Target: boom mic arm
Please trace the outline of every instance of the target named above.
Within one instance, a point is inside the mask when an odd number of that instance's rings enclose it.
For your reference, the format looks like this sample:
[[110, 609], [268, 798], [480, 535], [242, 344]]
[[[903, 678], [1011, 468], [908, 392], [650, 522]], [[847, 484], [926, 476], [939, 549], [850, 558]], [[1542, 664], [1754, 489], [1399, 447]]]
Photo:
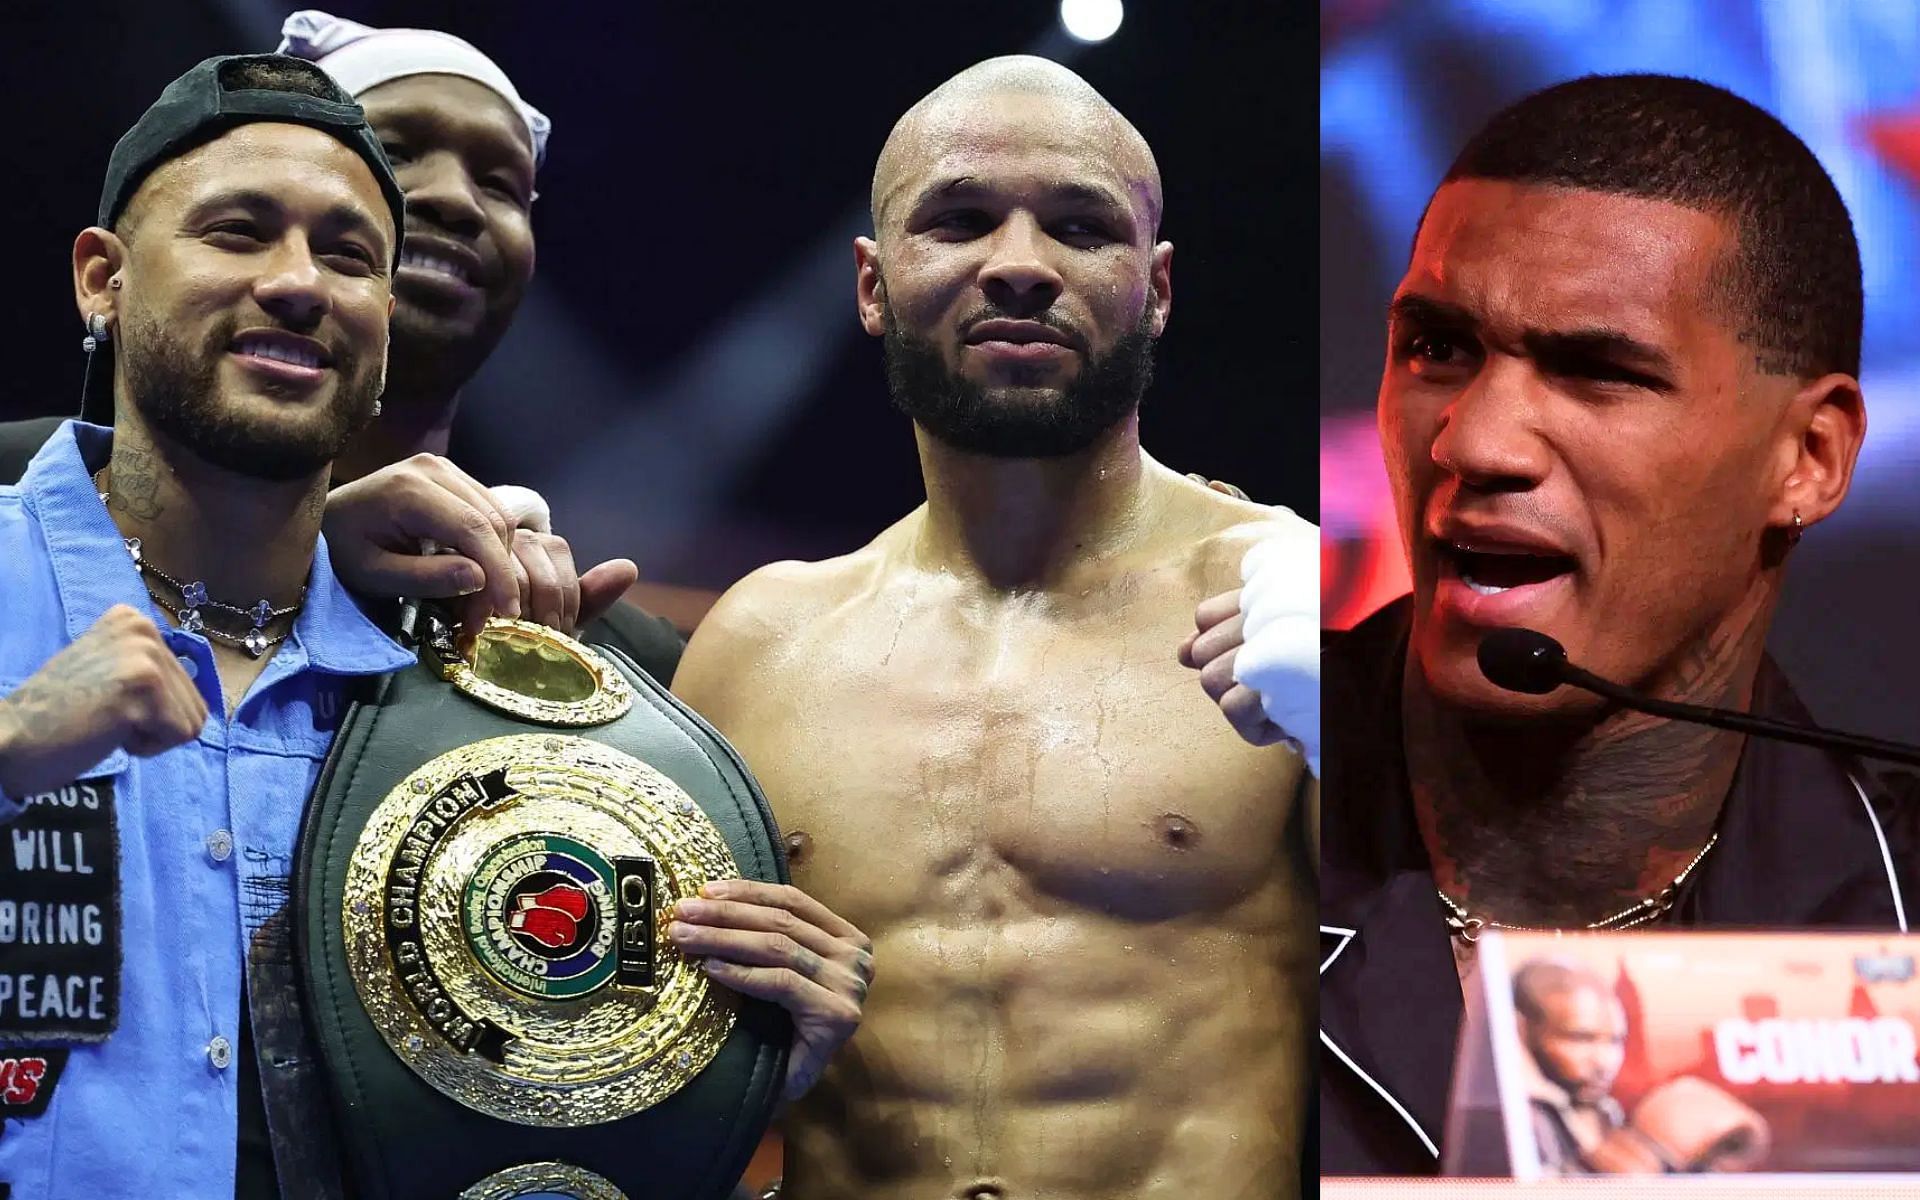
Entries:
[[1530, 629], [1508, 628], [1491, 631], [1478, 646], [1477, 661], [1486, 679], [1507, 690], [1534, 695], [1547, 694], [1564, 684], [1587, 690], [1629, 708], [1662, 717], [1825, 749], [1843, 750], [1860, 756], [1920, 766], [1920, 747], [1878, 738], [1769, 719], [1742, 712], [1658, 699], [1600, 677], [1569, 662], [1563, 646], [1546, 635]]

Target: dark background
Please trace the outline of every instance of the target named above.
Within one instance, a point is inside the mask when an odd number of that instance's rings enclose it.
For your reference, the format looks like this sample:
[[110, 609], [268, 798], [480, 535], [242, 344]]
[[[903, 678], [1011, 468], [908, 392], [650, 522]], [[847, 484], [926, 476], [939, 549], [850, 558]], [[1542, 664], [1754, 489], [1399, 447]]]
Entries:
[[[1307, 4], [1134, 0], [1113, 40], [1087, 47], [1065, 38], [1053, 2], [736, 4], [340, 3], [330, 11], [371, 24], [438, 28], [463, 36], [494, 57], [555, 126], [534, 212], [539, 269], [513, 330], [467, 393], [452, 457], [485, 482], [522, 482], [543, 490], [583, 561], [631, 555], [649, 580], [715, 589], [773, 558], [827, 556], [855, 548], [923, 499], [909, 425], [886, 402], [879, 348], [855, 324], [851, 237], [867, 232], [866, 195], [874, 158], [898, 114], [952, 73], [995, 53], [1040, 52], [1076, 68], [1140, 128], [1155, 150], [1167, 188], [1163, 236], [1175, 243], [1173, 314], [1143, 413], [1143, 444], [1166, 465], [1238, 483], [1257, 499], [1317, 514], [1313, 184], [1315, 24]], [[234, 0], [8, 5], [0, 19], [0, 85], [10, 104], [7, 184], [0, 194], [7, 272], [0, 309], [14, 351], [0, 396], [0, 418], [75, 411], [83, 365], [67, 255], [74, 235], [91, 220], [110, 146], [173, 76], [208, 54], [272, 49], [290, 5]]]

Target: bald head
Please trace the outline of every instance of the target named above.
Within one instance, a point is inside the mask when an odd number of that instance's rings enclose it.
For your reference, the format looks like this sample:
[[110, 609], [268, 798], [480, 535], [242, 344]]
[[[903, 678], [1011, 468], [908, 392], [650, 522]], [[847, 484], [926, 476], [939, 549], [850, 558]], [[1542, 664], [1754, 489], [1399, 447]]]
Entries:
[[1162, 190], [1157, 164], [1143, 136], [1083, 78], [1053, 61], [1031, 56], [1007, 56], [986, 60], [955, 75], [912, 106], [896, 123], [879, 156], [872, 184], [871, 211], [876, 237], [884, 242], [890, 235], [889, 218], [898, 219], [901, 203], [965, 175], [967, 157], [995, 144], [1018, 143], [1037, 154], [1060, 153], [1100, 163], [1111, 184], [1136, 211], [1140, 230], [1149, 243], [1156, 237], [1162, 210]]
[[1157, 168], [1141, 135], [1081, 78], [1049, 61], [1025, 57], [988, 60], [947, 81], [900, 118], [879, 159], [873, 185], [874, 237], [855, 239], [856, 295], [863, 330], [886, 341], [890, 394], [931, 440], [975, 455], [1048, 459], [1080, 453], [1114, 431], [1122, 438], [1151, 378], [1152, 345], [1165, 329], [1171, 302], [1171, 244], [1156, 241], [1162, 198]]
[[1598, 977], [1581, 965], [1554, 959], [1535, 959], [1526, 964], [1514, 975], [1514, 1002], [1520, 1015], [1536, 1021], [1542, 1019], [1551, 998], [1585, 990], [1604, 996], [1607, 992]]

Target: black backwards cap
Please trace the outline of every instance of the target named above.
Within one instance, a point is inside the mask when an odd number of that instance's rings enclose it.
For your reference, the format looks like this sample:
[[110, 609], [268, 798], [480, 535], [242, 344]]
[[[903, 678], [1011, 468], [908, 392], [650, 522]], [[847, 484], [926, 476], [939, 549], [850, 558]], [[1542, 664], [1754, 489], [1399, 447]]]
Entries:
[[[328, 134], [355, 152], [370, 168], [391, 210], [396, 232], [393, 261], [398, 264], [404, 227], [404, 197], [389, 162], [361, 107], [321, 69], [301, 59], [279, 54], [221, 55], [202, 61], [169, 84], [156, 101], [118, 141], [110, 157], [97, 216], [97, 225], [111, 229], [143, 182], [156, 168], [242, 125], [264, 121], [305, 125]], [[95, 352], [103, 361], [90, 364], [83, 390], [81, 419], [105, 425], [112, 422], [112, 362], [110, 341]], [[253, 64], [283, 68], [288, 75], [310, 78], [325, 97], [244, 85], [242, 72]]]

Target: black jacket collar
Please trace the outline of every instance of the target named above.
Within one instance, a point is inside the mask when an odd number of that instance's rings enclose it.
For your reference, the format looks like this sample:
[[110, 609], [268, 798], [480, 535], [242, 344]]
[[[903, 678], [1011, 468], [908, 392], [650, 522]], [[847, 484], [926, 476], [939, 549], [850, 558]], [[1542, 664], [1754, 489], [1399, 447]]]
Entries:
[[[1403, 599], [1330, 641], [1323, 663], [1323, 727], [1327, 729], [1321, 872], [1322, 1169], [1326, 1174], [1431, 1172], [1435, 1169], [1462, 1003], [1452, 951], [1412, 809], [1402, 742], [1399, 696], [1411, 606]], [[1904, 928], [1908, 901], [1920, 902], [1912, 877], [1917, 802], [1897, 798], [1846, 757], [1784, 743], [1750, 739], [1720, 817], [1720, 842], [1679, 896], [1672, 919], [1685, 926]], [[1770, 658], [1758, 679], [1753, 711], [1783, 720], [1811, 720]]]

